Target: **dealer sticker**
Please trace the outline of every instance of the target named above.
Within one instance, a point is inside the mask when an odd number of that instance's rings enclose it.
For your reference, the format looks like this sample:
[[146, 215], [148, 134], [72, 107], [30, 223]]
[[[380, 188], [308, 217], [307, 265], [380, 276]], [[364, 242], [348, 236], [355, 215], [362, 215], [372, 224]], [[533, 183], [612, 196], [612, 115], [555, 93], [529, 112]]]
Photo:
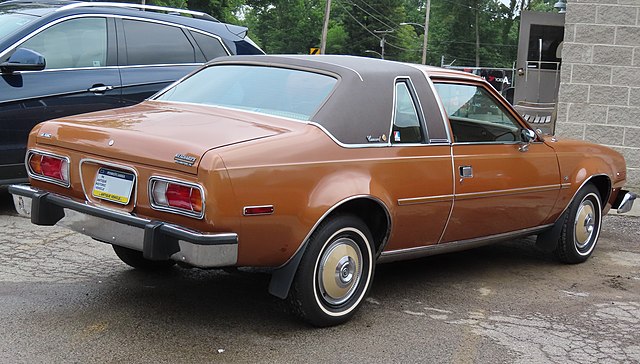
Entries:
[[97, 175], [92, 194], [94, 197], [114, 202], [125, 205], [129, 203], [135, 180], [134, 174], [104, 168], [100, 168]]

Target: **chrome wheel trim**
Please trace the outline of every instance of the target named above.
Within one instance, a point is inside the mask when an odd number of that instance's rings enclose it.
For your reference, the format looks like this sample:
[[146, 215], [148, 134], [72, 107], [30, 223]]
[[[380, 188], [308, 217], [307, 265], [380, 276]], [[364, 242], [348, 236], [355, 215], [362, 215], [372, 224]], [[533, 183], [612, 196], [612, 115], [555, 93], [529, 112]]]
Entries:
[[355, 241], [349, 237], [342, 237], [332, 242], [324, 251], [318, 269], [317, 282], [322, 298], [331, 305], [339, 305], [347, 301], [353, 295], [362, 275], [362, 255], [359, 247]]
[[362, 245], [365, 249], [359, 248], [362, 254], [362, 274], [356, 287], [350, 298], [343, 303], [343, 307], [331, 307], [323, 297], [320, 297], [320, 292], [318, 284], [319, 267], [323, 253], [319, 254], [316, 260], [313, 276], [313, 281], [315, 286], [314, 293], [315, 299], [319, 307], [326, 315], [336, 317], [347, 315], [357, 307], [366, 294], [368, 287], [372, 278], [374, 259], [370, 243], [366, 236], [358, 229], [347, 227], [335, 232], [325, 243], [322, 252], [326, 250], [326, 246], [330, 245], [334, 238], [339, 235], [348, 234], [352, 237], [362, 241]]
[[585, 256], [591, 253], [597, 241], [601, 224], [601, 204], [598, 196], [593, 193], [590, 193], [584, 197], [577, 209], [573, 227], [573, 239], [576, 252], [580, 255]]
[[574, 224], [574, 231], [575, 239], [574, 239], [577, 249], [583, 249], [587, 246], [594, 232], [595, 217], [594, 204], [589, 200], [584, 200], [580, 205], [576, 214], [576, 218]]

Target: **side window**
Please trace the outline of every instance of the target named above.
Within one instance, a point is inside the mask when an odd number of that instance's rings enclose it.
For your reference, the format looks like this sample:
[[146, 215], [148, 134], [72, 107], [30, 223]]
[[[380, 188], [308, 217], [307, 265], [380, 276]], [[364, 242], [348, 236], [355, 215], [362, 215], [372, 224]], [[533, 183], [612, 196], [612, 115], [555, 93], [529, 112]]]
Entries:
[[106, 67], [107, 55], [107, 24], [105, 18], [79, 18], [62, 22], [46, 29], [32, 38], [23, 43], [20, 47], [30, 49], [40, 53], [46, 58], [46, 69], [75, 68], [86, 67]]
[[487, 90], [479, 86], [443, 83], [436, 83], [435, 87], [441, 99], [449, 119], [455, 142], [493, 142], [500, 143], [521, 141], [521, 127], [516, 121]]
[[392, 143], [396, 144], [401, 143], [422, 143], [423, 137], [420, 122], [415, 103], [408, 86], [407, 82], [401, 81], [396, 83], [395, 88], [395, 95], [394, 116], [392, 134]]
[[123, 20], [125, 34], [127, 57], [127, 65], [167, 64], [195, 63], [195, 51], [191, 43], [180, 28], [172, 26], [142, 21], [130, 20]]
[[198, 32], [190, 31], [191, 34], [194, 38], [197, 44], [204, 54], [206, 60], [208, 61], [221, 56], [225, 56], [228, 55], [220, 41], [216, 38], [208, 36]]

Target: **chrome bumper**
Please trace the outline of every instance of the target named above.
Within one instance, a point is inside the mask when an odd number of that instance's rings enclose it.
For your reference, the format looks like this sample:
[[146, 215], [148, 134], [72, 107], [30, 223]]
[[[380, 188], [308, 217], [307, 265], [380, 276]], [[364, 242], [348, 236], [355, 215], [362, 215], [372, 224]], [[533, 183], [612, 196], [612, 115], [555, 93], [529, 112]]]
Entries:
[[179, 226], [138, 217], [97, 207], [62, 196], [23, 185], [11, 185], [8, 191], [13, 195], [15, 207], [21, 215], [29, 216], [34, 224], [47, 226], [60, 225], [106, 243], [118, 245], [143, 252], [144, 257], [151, 260], [165, 260], [170, 259], [203, 268], [231, 266], [237, 264], [238, 238], [236, 233], [202, 233]]
[[624, 213], [628, 212], [632, 209], [634, 201], [638, 196], [634, 193], [623, 190], [621, 190], [611, 208], [616, 208], [618, 213]]

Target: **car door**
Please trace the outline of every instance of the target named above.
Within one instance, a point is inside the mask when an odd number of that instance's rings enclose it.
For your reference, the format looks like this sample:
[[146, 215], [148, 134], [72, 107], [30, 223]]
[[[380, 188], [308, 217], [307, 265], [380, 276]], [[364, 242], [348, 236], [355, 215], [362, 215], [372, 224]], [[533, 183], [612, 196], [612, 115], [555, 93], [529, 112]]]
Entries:
[[24, 177], [23, 164], [28, 133], [37, 123], [49, 119], [87, 112], [117, 107], [120, 101], [120, 78], [118, 70], [115, 66], [115, 28], [110, 18], [92, 16], [63, 19], [49, 24], [28, 39], [12, 47], [0, 57], [0, 61], [6, 61], [17, 48], [30, 49], [44, 55], [47, 67], [41, 71], [30, 71], [2, 74], [0, 78], [0, 131], [1, 163], [11, 169], [14, 177]]
[[554, 150], [538, 139], [528, 145], [523, 142], [522, 131], [526, 128], [505, 106], [496, 96], [495, 91], [480, 82], [473, 84], [450, 81], [434, 81], [436, 89], [445, 108], [453, 139], [452, 151], [455, 178], [454, 205], [442, 242], [458, 241], [524, 230], [539, 226], [549, 214], [557, 198], [561, 185], [557, 159]]
[[[164, 23], [140, 19], [118, 19], [118, 34], [122, 34], [119, 43], [119, 61], [123, 86], [123, 102], [128, 105], [140, 102], [199, 67], [205, 62], [206, 58], [190, 31], [177, 26]], [[207, 46], [208, 53], [216, 54], [216, 48], [204, 39], [198, 40]], [[224, 52], [224, 47], [220, 46]]]

